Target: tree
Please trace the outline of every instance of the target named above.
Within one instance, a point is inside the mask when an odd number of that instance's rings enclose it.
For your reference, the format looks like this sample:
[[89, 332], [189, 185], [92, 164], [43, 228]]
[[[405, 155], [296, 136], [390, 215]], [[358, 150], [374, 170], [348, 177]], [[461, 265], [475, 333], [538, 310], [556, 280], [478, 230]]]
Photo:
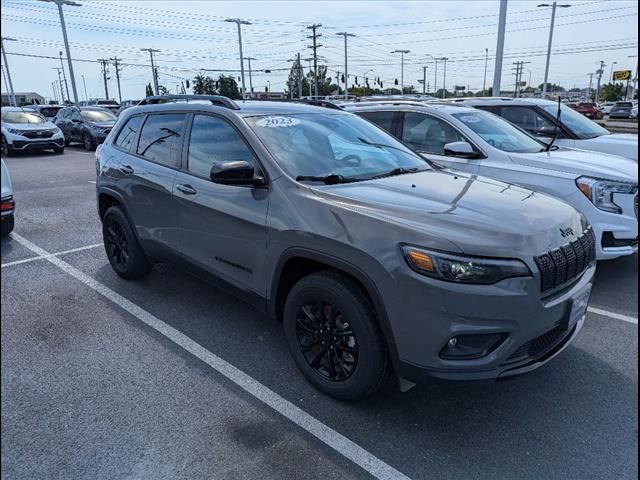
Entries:
[[415, 89], [413, 85], [408, 85], [410, 86], [405, 86], [403, 89], [403, 93], [406, 94], [414, 94], [418, 93], [416, 89]]
[[304, 71], [301, 64], [297, 61], [293, 63], [290, 71], [285, 91], [287, 99], [288, 97], [289, 99], [291, 92], [289, 91], [290, 87], [293, 91], [293, 98], [298, 98], [299, 88], [299, 81], [302, 81], [302, 94], [306, 95], [309, 90], [309, 83], [308, 79], [304, 76]]
[[237, 82], [233, 76], [227, 76], [221, 74], [218, 79], [218, 94], [233, 99], [241, 99], [242, 97], [239, 90]]
[[158, 85], [159, 96], [160, 95], [167, 95], [170, 93], [168, 88], [163, 85]]
[[[565, 88], [559, 85], [551, 83], [547, 83], [547, 92], [566, 92]], [[538, 85], [538, 90], [542, 91], [543, 87], [543, 83], [542, 83]]]
[[194, 94], [202, 95], [204, 94], [209, 95], [213, 95], [218, 93], [215, 87], [215, 82], [210, 76], [206, 76], [199, 74], [193, 79], [193, 83], [192, 90]]
[[[321, 96], [331, 95], [334, 92], [338, 90], [338, 86], [331, 83], [331, 78], [327, 77], [327, 66], [321, 66], [318, 66], [318, 95]], [[311, 82], [312, 87], [313, 95], [315, 95], [315, 87], [313, 71], [310, 71], [307, 75], [308, 81]]]
[[145, 96], [149, 97], [154, 95], [153, 89], [150, 82], [146, 86], [146, 92]]
[[600, 97], [600, 101], [618, 101], [623, 99], [625, 95], [625, 86], [621, 83], [609, 83], [601, 87]]

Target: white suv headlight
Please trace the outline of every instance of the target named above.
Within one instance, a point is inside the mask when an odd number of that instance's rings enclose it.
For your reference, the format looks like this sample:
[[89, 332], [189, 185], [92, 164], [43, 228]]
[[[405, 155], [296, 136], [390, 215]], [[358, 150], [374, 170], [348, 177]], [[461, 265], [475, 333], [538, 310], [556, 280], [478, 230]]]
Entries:
[[25, 132], [21, 130], [17, 129], [8, 128], [8, 130], [11, 134], [18, 135], [24, 135]]
[[620, 214], [623, 210], [613, 200], [614, 194], [633, 194], [637, 192], [638, 186], [635, 184], [623, 182], [586, 177], [581, 177], [576, 180], [576, 184], [579, 189], [597, 208], [608, 212]]

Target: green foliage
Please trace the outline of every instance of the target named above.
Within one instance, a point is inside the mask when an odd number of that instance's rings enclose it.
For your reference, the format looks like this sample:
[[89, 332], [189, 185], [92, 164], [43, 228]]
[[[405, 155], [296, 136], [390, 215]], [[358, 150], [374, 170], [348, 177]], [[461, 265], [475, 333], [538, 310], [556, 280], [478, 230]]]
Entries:
[[[552, 83], [547, 83], [547, 92], [566, 92], [565, 88], [559, 85]], [[538, 89], [541, 90], [543, 89], [543, 85], [542, 83], [538, 85]]]
[[[318, 66], [318, 95], [321, 96], [331, 95], [333, 92], [338, 91], [338, 86], [331, 83], [331, 78], [327, 76], [327, 66], [322, 66]], [[307, 79], [311, 84], [313, 95], [315, 95], [315, 88], [313, 71], [310, 71], [307, 75]]]
[[601, 87], [600, 96], [599, 101], [605, 102], [610, 101], [618, 101], [624, 99], [625, 93], [625, 85], [621, 83], [609, 83]]
[[170, 93], [168, 89], [168, 88], [163, 85], [158, 85], [159, 96], [160, 95], [167, 95]]
[[194, 94], [201, 95], [213, 95], [217, 93], [215, 86], [215, 82], [210, 76], [206, 76], [199, 74], [193, 79], [192, 90]]
[[241, 99], [242, 97], [236, 81], [233, 76], [220, 75], [218, 81], [218, 94], [233, 99]]
[[303, 67], [296, 60], [293, 64], [289, 73], [288, 79], [285, 91], [286, 98], [290, 98], [291, 93], [289, 89], [293, 90], [293, 98], [299, 98], [299, 82], [302, 81], [302, 95], [304, 96], [308, 95], [309, 89], [309, 80], [305, 77]]
[[154, 94], [153, 89], [150, 82], [146, 86], [145, 90], [146, 90], [145, 96], [147, 97], [155, 95]]

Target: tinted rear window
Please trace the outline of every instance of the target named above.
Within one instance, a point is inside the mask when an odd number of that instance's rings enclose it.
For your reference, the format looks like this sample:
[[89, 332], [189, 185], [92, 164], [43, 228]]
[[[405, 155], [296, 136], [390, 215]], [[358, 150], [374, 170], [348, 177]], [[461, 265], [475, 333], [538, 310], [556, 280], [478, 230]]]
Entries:
[[157, 114], [153, 115], [149, 115], [143, 126], [137, 149], [138, 154], [154, 162], [173, 167], [179, 166], [180, 152], [184, 130], [185, 118], [185, 114]]
[[139, 115], [140, 116], [135, 116], [129, 119], [119, 132], [114, 144], [119, 147], [126, 151], [129, 151], [131, 146], [135, 140], [138, 132], [142, 123], [143, 116]]
[[42, 115], [48, 118], [51, 118], [56, 116], [61, 109], [60, 107], [44, 107], [39, 110]]
[[633, 106], [634, 105], [630, 102], [619, 102], [614, 105], [617, 107], [625, 107], [632, 108]]
[[358, 112], [358, 115], [374, 123], [378, 126], [391, 133], [392, 132], [393, 116], [393, 112], [387, 112], [378, 111], [374, 112]]

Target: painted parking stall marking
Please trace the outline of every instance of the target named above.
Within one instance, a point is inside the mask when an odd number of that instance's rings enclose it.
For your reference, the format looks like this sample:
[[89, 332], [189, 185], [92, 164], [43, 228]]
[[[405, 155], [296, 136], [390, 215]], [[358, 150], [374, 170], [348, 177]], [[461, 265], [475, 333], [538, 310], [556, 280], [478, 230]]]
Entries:
[[[59, 252], [27, 258], [2, 264], [1, 267], [4, 268], [16, 265], [32, 262], [37, 260], [41, 260], [46, 259], [50, 257], [54, 257], [77, 252], [83, 251], [100, 247], [104, 246], [101, 242], [97, 244], [94, 244], [76, 248]], [[15, 239], [15, 233], [14, 236]]]
[[330, 427], [324, 424], [253, 378], [203, 347], [193, 340], [103, 284], [64, 261], [14, 232], [11, 235], [13, 239], [43, 259], [48, 261], [117, 305], [211, 367], [241, 388], [349, 460], [380, 480], [410, 480], [408, 477]]

